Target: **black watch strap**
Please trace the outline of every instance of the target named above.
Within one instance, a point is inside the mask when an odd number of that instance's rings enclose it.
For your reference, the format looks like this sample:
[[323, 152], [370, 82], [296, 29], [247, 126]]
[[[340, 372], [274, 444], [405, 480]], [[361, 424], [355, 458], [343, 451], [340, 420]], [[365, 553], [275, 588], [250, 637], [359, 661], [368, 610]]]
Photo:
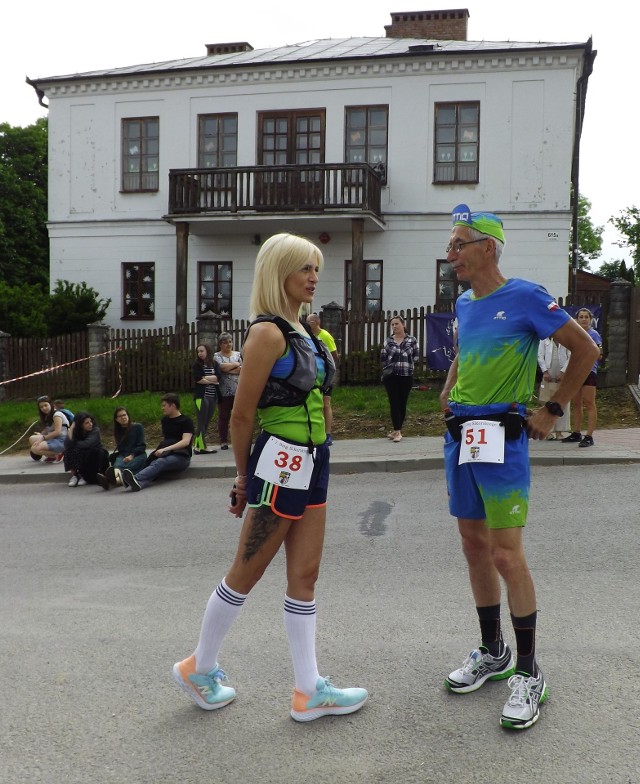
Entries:
[[545, 406], [550, 413], [555, 416], [560, 417], [564, 416], [564, 411], [558, 403], [554, 401], [546, 401]]

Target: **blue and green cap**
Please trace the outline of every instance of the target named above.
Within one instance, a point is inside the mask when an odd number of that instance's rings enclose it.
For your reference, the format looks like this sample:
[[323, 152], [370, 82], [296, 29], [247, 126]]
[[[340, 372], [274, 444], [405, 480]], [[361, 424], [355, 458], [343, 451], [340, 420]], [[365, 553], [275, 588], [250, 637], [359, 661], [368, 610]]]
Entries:
[[453, 209], [452, 214], [452, 222], [454, 226], [459, 225], [468, 226], [482, 233], [492, 237], [504, 243], [505, 239], [502, 220], [497, 215], [487, 212], [471, 212], [469, 207], [465, 204], [460, 204]]

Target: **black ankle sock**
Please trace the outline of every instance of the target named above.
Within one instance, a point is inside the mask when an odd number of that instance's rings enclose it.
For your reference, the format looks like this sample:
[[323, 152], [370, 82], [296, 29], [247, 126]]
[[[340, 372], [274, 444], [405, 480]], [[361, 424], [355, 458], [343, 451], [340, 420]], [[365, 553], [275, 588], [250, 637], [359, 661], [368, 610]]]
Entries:
[[511, 615], [516, 641], [517, 652], [516, 671], [536, 677], [537, 669], [535, 658], [535, 637], [537, 614], [537, 610], [530, 615], [523, 617], [516, 617]]
[[480, 624], [482, 643], [483, 647], [487, 648], [490, 655], [495, 657], [499, 656], [502, 650], [503, 642], [501, 630], [500, 611], [500, 604], [496, 605], [476, 608], [478, 615]]

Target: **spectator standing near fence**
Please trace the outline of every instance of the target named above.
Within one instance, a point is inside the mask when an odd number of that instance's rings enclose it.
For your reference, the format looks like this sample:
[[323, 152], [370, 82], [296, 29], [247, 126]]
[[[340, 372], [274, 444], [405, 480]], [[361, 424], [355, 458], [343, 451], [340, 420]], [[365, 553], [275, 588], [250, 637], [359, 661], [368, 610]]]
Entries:
[[[550, 337], [540, 341], [538, 352], [538, 365], [542, 374], [539, 390], [538, 401], [544, 403], [551, 400], [558, 387], [569, 361], [569, 351]], [[562, 441], [563, 431], [568, 431], [570, 427], [570, 410], [571, 404], [567, 404], [562, 417], [557, 418], [552, 432], [547, 440]]]
[[[596, 427], [597, 421], [596, 389], [597, 371], [602, 355], [602, 339], [599, 333], [593, 328], [594, 318], [593, 313], [587, 308], [580, 308], [576, 313], [575, 319], [579, 326], [589, 335], [599, 348], [599, 355], [589, 372], [583, 384], [571, 401], [572, 409], [572, 431], [569, 436], [563, 439], [563, 443], [577, 443], [582, 448], [589, 447], [594, 445], [593, 433]], [[581, 428], [584, 409], [587, 415], [587, 433], [582, 437]]]
[[242, 357], [240, 352], [233, 350], [233, 339], [230, 333], [226, 332], [221, 334], [218, 340], [218, 350], [214, 355], [214, 359], [217, 364], [219, 381], [218, 390], [218, 431], [222, 450], [228, 449], [230, 419], [242, 366]]
[[218, 396], [217, 389], [219, 382], [219, 369], [209, 345], [205, 344], [199, 344], [196, 349], [196, 359], [192, 366], [192, 371], [194, 383], [193, 388], [193, 395], [197, 416], [197, 424], [193, 447], [193, 453], [197, 455], [216, 453], [216, 449], [206, 449], [206, 433], [210, 422], [214, 414]]
[[387, 338], [381, 352], [382, 374], [382, 381], [388, 396], [393, 430], [389, 432], [387, 437], [397, 444], [402, 438], [402, 427], [406, 417], [407, 402], [413, 385], [414, 366], [419, 357], [419, 350], [416, 338], [407, 333], [404, 318], [400, 316], [395, 316], [390, 319], [391, 335]]
[[[450, 513], [457, 518], [481, 632], [481, 645], [467, 656], [460, 668], [451, 672], [444, 682], [451, 691], [462, 695], [479, 689], [487, 680], [509, 679], [510, 696], [502, 710], [501, 726], [511, 729], [526, 729], [539, 719], [539, 707], [547, 697], [547, 685], [536, 659], [537, 601], [524, 550], [523, 533], [529, 502], [528, 438], [545, 440], [564, 407], [576, 393], [599, 351], [593, 342], [542, 287], [525, 280], [504, 278], [498, 265], [505, 242], [502, 220], [493, 213], [471, 213], [467, 205], [459, 205], [453, 212], [453, 227], [446, 253], [458, 281], [468, 281], [471, 288], [457, 299], [458, 351], [450, 370], [440, 399], [447, 424], [444, 451]], [[539, 340], [552, 336], [572, 353], [561, 383], [549, 402], [524, 418], [534, 388]], [[501, 621], [501, 578], [505, 582], [517, 649], [515, 667], [509, 646], [503, 640]]]
[[[314, 312], [306, 316], [306, 321], [315, 337], [323, 342], [331, 354], [337, 369], [339, 361], [339, 355], [335, 341], [333, 337], [328, 331], [321, 328], [320, 319], [319, 315]], [[323, 409], [327, 439], [325, 443], [328, 447], [333, 444], [332, 434], [333, 414], [331, 396], [332, 398], [333, 385], [322, 389], [323, 397]]]

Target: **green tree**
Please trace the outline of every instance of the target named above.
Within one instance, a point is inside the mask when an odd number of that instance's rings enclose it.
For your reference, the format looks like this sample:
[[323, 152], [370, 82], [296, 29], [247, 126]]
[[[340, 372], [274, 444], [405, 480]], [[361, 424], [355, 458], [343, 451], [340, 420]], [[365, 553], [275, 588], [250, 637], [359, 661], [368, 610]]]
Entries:
[[597, 260], [600, 256], [602, 251], [602, 235], [604, 231], [604, 226], [594, 226], [589, 214], [592, 204], [585, 196], [579, 195], [578, 202], [578, 269], [588, 269], [590, 266], [590, 262]]
[[626, 264], [624, 260], [615, 260], [617, 261], [604, 262], [597, 271], [597, 274], [610, 280], [623, 279], [635, 283], [635, 275], [633, 267], [627, 268]]
[[49, 283], [49, 245], [46, 225], [47, 215], [47, 120], [41, 117], [35, 124], [25, 128], [13, 127], [6, 123], [0, 124], [0, 279], [11, 286], [40, 284], [47, 290]]
[[47, 335], [46, 313], [49, 300], [49, 296], [43, 292], [39, 285], [32, 285], [10, 286], [0, 279], [0, 329], [14, 337], [35, 337]]
[[623, 235], [624, 239], [616, 243], [620, 247], [626, 247], [630, 249], [635, 272], [635, 279], [640, 281], [640, 208], [633, 206], [622, 211], [617, 217], [610, 218], [609, 222], [613, 224], [619, 232]]
[[79, 284], [58, 280], [50, 297], [47, 315], [48, 331], [51, 336], [86, 330], [87, 325], [103, 319], [111, 301], [110, 299], [102, 300], [98, 292], [83, 282]]

